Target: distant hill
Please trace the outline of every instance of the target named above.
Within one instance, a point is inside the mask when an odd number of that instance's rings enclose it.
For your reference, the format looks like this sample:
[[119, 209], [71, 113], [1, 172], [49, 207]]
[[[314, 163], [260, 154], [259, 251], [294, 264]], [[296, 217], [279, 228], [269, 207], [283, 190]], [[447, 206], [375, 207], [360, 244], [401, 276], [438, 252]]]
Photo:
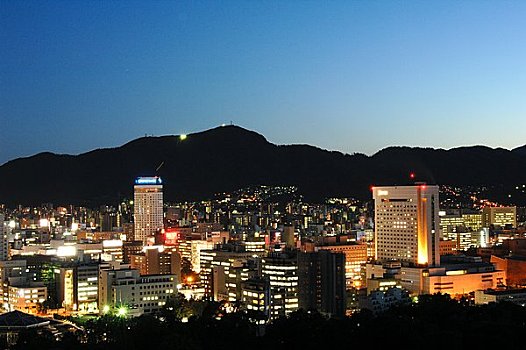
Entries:
[[331, 196], [352, 196], [364, 199], [370, 198], [370, 185], [407, 184], [410, 171], [417, 174], [416, 180], [431, 183], [458, 185], [509, 185], [526, 182], [526, 146], [512, 151], [479, 146], [457, 148], [449, 150], [424, 148], [388, 147], [371, 156], [360, 154], [349, 155], [306, 145], [277, 145], [270, 143], [260, 134], [235, 126], [226, 126], [188, 135], [184, 141], [177, 136], [145, 137], [134, 140], [120, 147], [108, 149], [99, 149], [75, 156], [44, 153], [8, 162], [0, 167], [0, 203], [29, 205], [47, 202], [91, 205], [116, 203], [120, 198], [132, 196], [134, 178], [143, 175], [160, 175], [164, 181], [165, 199], [169, 201], [202, 199], [211, 198], [215, 193], [233, 190], [251, 185], [266, 184], [296, 185], [308, 200], [318, 201]]
[[512, 152], [525, 156], [526, 156], [526, 145], [523, 146], [519, 147], [518, 147], [512, 150]]

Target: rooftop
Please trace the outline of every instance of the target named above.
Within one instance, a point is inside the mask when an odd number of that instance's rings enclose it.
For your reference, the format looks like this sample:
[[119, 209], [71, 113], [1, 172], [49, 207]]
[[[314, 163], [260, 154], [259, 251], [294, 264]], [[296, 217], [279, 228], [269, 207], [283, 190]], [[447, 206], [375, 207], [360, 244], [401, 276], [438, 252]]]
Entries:
[[50, 320], [41, 317], [35, 316], [18, 311], [14, 311], [5, 313], [0, 315], [0, 330], [10, 330], [32, 328], [37, 327], [41, 327], [49, 325]]

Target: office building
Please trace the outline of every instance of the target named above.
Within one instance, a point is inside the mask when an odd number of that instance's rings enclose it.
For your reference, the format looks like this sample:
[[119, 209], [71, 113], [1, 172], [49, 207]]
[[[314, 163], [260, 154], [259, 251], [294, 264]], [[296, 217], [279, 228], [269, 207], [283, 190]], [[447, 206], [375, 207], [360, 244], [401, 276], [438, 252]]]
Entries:
[[123, 263], [126, 264], [130, 264], [132, 255], [141, 253], [143, 248], [143, 244], [142, 241], [126, 241], [128, 242], [123, 242], [122, 250], [123, 258]]
[[483, 210], [482, 219], [482, 223], [484, 227], [492, 227], [496, 229], [512, 228], [517, 227], [517, 216], [516, 207], [485, 207]]
[[479, 290], [475, 291], [475, 304], [478, 305], [493, 303], [495, 303], [503, 301], [513, 303], [522, 306], [526, 306], [526, 288], [522, 288], [520, 289], [492, 290]]
[[368, 284], [371, 280], [380, 278], [384, 281], [396, 281], [396, 284], [407, 290], [413, 295], [425, 294], [446, 293], [452, 296], [459, 295], [466, 295], [480, 289], [493, 289], [503, 287], [506, 280], [506, 272], [498, 269], [492, 264], [483, 262], [479, 257], [451, 256], [442, 258], [447, 262], [439, 267], [402, 266], [402, 265], [394, 266], [367, 264], [366, 275]]
[[298, 289], [298, 269], [296, 252], [292, 251], [277, 252], [269, 253], [269, 256], [262, 258], [262, 277], [269, 280], [270, 290], [270, 309], [269, 307], [270, 318], [273, 319], [287, 315], [299, 308]]
[[408, 291], [396, 286], [392, 286], [372, 291], [366, 295], [359, 298], [359, 309], [368, 309], [375, 314], [378, 314], [386, 311], [395, 306], [406, 305], [411, 304], [411, 299]]
[[439, 186], [421, 185], [410, 186], [373, 187], [373, 197], [375, 201], [375, 259], [382, 261], [392, 260], [410, 263], [417, 265], [440, 266], [439, 243], [439, 219], [438, 215], [439, 203]]
[[8, 248], [9, 248], [7, 233], [7, 231], [4, 227], [4, 214], [0, 213], [0, 260], [3, 261], [7, 260], [9, 256]]
[[162, 247], [151, 246], [145, 248], [143, 252], [138, 253], [131, 255], [131, 268], [139, 270], [141, 275], [161, 275], [170, 274], [180, 276], [180, 272], [181, 261], [180, 254], [174, 250], [166, 250]]
[[359, 288], [364, 284], [361, 280], [362, 274], [361, 276], [362, 265], [366, 264], [368, 259], [367, 254], [367, 244], [359, 244], [355, 242], [344, 242], [342, 243], [336, 243], [316, 246], [315, 250], [327, 250], [335, 253], [339, 252], [344, 254], [345, 258], [345, 275], [347, 288], [355, 287]]
[[95, 262], [93, 263], [78, 263], [63, 263], [61, 267], [54, 269], [55, 292], [57, 297], [58, 304], [69, 311], [76, 311], [81, 314], [91, 314], [98, 313], [98, 282], [99, 264]]
[[16, 310], [28, 313], [35, 314], [39, 312], [42, 304], [47, 298], [47, 289], [43, 282], [37, 282], [30, 279], [30, 274], [28, 274], [27, 264], [25, 260], [9, 260], [7, 261], [0, 261], [0, 275], [2, 282], [2, 308], [6, 311], [12, 311]]
[[[214, 300], [231, 300], [239, 297], [241, 292], [240, 287], [242, 282], [246, 280], [250, 277], [250, 270], [255, 270], [258, 266], [248, 261], [253, 260], [258, 256], [253, 252], [247, 252], [244, 245], [238, 244], [224, 244], [216, 246], [214, 250], [200, 250], [200, 273], [201, 281], [205, 289], [205, 296]], [[241, 301], [241, 298], [236, 299]]]
[[177, 276], [173, 275], [155, 275], [141, 276], [137, 269], [121, 268], [119, 269], [101, 269], [99, 273], [99, 312], [104, 313], [114, 309], [124, 310], [120, 313], [131, 316], [138, 316], [145, 314], [154, 313], [158, 311], [165, 305], [167, 300], [177, 292]]
[[331, 316], [342, 317], [345, 315], [346, 305], [345, 262], [345, 255], [342, 253], [335, 253], [326, 250], [322, 250], [317, 252], [298, 253], [298, 307], [307, 310], [316, 310], [324, 314]]
[[504, 257], [499, 257], [491, 254], [490, 262], [496, 266], [496, 269], [500, 270], [505, 271], [506, 275], [506, 279], [505, 284], [508, 286], [522, 286], [526, 285], [526, 257], [513, 255]]
[[241, 289], [242, 291], [242, 295], [241, 299], [243, 307], [248, 311], [250, 317], [259, 323], [265, 323], [269, 321], [270, 317], [270, 285], [268, 279], [256, 278], [250, 278], [242, 283]]
[[7, 291], [7, 311], [13, 311], [18, 310], [30, 314], [36, 314], [41, 312], [42, 304], [47, 298], [47, 289], [45, 286], [32, 283], [22, 286], [8, 286]]
[[154, 235], [156, 231], [163, 228], [163, 190], [161, 177], [140, 177], [135, 180], [134, 193], [134, 239], [141, 241], [146, 242], [147, 238]]

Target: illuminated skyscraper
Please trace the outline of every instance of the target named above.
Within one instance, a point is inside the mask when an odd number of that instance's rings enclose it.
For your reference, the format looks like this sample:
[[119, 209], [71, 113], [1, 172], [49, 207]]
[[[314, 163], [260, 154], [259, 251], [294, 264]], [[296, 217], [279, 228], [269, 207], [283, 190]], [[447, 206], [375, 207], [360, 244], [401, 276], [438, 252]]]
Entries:
[[415, 186], [373, 187], [373, 197], [375, 201], [375, 260], [394, 260], [422, 265], [440, 266], [439, 243], [439, 191], [438, 186], [420, 185]]
[[292, 251], [285, 251], [272, 253], [262, 259], [262, 276], [269, 280], [270, 290], [270, 318], [274, 319], [281, 316], [285, 316], [297, 310], [299, 306], [298, 293], [298, 266], [296, 252]]
[[162, 181], [160, 177], [140, 177], [135, 180], [134, 193], [134, 231], [135, 239], [145, 242], [147, 238], [155, 233], [159, 229], [163, 227], [163, 202]]

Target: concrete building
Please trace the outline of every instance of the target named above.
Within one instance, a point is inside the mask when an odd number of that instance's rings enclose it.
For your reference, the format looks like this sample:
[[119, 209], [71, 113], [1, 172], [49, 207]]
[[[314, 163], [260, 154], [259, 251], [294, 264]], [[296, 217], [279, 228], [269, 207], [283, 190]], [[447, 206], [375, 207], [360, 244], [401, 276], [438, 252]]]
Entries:
[[521, 306], [526, 306], [526, 288], [521, 289], [517, 289], [495, 290], [479, 290], [475, 291], [475, 304], [479, 305], [484, 304], [494, 303], [503, 301], [517, 304]]
[[295, 229], [294, 225], [285, 225], [283, 229], [283, 233], [281, 239], [282, 243], [284, 243], [287, 248], [294, 248], [295, 246]]
[[8, 241], [7, 231], [4, 226], [4, 214], [0, 213], [0, 261], [4, 261], [8, 259], [9, 255], [9, 251], [8, 250], [9, 246]]
[[130, 264], [131, 262], [131, 257], [132, 255], [141, 253], [143, 248], [143, 242], [141, 241], [125, 241], [127, 242], [123, 242], [122, 251], [123, 259], [123, 263], [126, 264]]
[[505, 284], [508, 286], [526, 286], [526, 257], [516, 256], [512, 256], [500, 257], [493, 255], [490, 257], [490, 262], [495, 265], [498, 270], [505, 271], [506, 275], [506, 279]]
[[267, 323], [270, 319], [270, 285], [268, 279], [256, 278], [250, 278], [242, 283], [241, 290], [242, 288], [242, 295], [241, 299], [243, 307], [249, 312], [250, 317], [254, 318], [259, 323]]
[[298, 307], [307, 310], [316, 310], [324, 314], [332, 316], [341, 317], [345, 316], [346, 304], [345, 263], [345, 256], [342, 252], [335, 253], [326, 250], [322, 250], [317, 252], [298, 252]]
[[59, 305], [70, 311], [77, 311], [82, 314], [91, 314], [98, 313], [98, 283], [99, 263], [67, 263], [54, 270], [55, 276], [55, 284], [57, 300]]
[[488, 227], [492, 226], [496, 229], [502, 229], [508, 227], [513, 228], [517, 227], [517, 216], [516, 207], [486, 207], [483, 209], [482, 220], [483, 227]]
[[457, 232], [479, 232], [483, 228], [482, 221], [482, 213], [468, 213], [446, 214], [444, 213], [439, 216], [440, 218], [440, 225], [441, 235], [443, 239], [452, 240], [457, 240]]
[[141, 276], [137, 269], [122, 268], [120, 269], [101, 269], [99, 275], [99, 312], [103, 313], [115, 308], [124, 308], [122, 313], [132, 316], [138, 316], [159, 311], [165, 304], [168, 298], [172, 297], [177, 291], [177, 276], [173, 275], [155, 275]]
[[[249, 265], [249, 260], [253, 260], [257, 254], [253, 252], [247, 252], [243, 244], [225, 244], [218, 245], [212, 250], [200, 250], [200, 273], [201, 281], [205, 289], [205, 296], [214, 300], [230, 300], [233, 296], [229, 297], [230, 294], [236, 295], [240, 293], [240, 283], [249, 278], [249, 271], [251, 268]], [[236, 280], [239, 274], [239, 281]]]
[[367, 244], [359, 244], [355, 242], [344, 242], [342, 243], [338, 243], [323, 245], [319, 245], [315, 247], [315, 250], [325, 250], [337, 253], [343, 253], [345, 256], [345, 269], [346, 287], [349, 288], [354, 287], [359, 288], [365, 283], [361, 279], [362, 266], [366, 264], [368, 260], [367, 251]]
[[408, 291], [396, 286], [390, 286], [385, 288], [373, 290], [365, 296], [359, 297], [358, 305], [359, 309], [370, 309], [374, 314], [378, 314], [388, 310], [392, 307], [400, 305], [406, 305], [412, 303]]
[[458, 245], [456, 241], [444, 240], [440, 240], [439, 245], [439, 252], [441, 256], [444, 255], [450, 255], [457, 254], [459, 251]]
[[145, 247], [144, 252], [131, 255], [131, 268], [139, 270], [141, 275], [160, 275], [171, 274], [180, 276], [181, 268], [181, 258], [179, 253], [174, 250], [165, 251], [164, 248], [152, 246], [150, 247]]
[[33, 283], [28, 283], [23, 286], [7, 286], [7, 311], [14, 311], [16, 310], [31, 314], [35, 314], [39, 313], [43, 303], [47, 298], [47, 288], [41, 284]]
[[134, 239], [139, 240], [145, 243], [148, 237], [153, 236], [157, 230], [163, 228], [163, 190], [161, 177], [140, 177], [135, 180], [134, 193]]
[[424, 267], [403, 265], [385, 264], [367, 264], [366, 271], [366, 276], [368, 283], [371, 279], [378, 278], [394, 278], [401, 287], [416, 295], [421, 294], [425, 294], [446, 293], [452, 295], [465, 295], [480, 289], [499, 288], [503, 286], [506, 280], [506, 272], [498, 269], [493, 264], [482, 262], [481, 258], [476, 257], [456, 256], [444, 256], [445, 263], [438, 267]]
[[438, 214], [439, 202], [438, 186], [421, 185], [413, 186], [373, 187], [373, 197], [375, 201], [375, 259], [382, 261], [401, 261], [423, 266], [440, 266], [439, 243], [439, 218]]
[[270, 317], [273, 319], [287, 315], [299, 308], [298, 283], [298, 269], [296, 252], [292, 251], [279, 252], [269, 253], [269, 256], [262, 258], [262, 277], [269, 280], [270, 288]]
[[197, 273], [201, 273], [201, 264], [200, 259], [202, 250], [213, 250], [214, 246], [213, 242], [204, 240], [192, 240], [190, 242], [191, 252], [190, 257], [190, 261], [192, 265], [192, 270]]
[[42, 303], [47, 299], [47, 289], [44, 283], [32, 281], [27, 271], [27, 264], [25, 260], [8, 260], [4, 261], [0, 261], [0, 275], [2, 282], [2, 308], [6, 311], [11, 311], [16, 310], [34, 314], [38, 313]]

